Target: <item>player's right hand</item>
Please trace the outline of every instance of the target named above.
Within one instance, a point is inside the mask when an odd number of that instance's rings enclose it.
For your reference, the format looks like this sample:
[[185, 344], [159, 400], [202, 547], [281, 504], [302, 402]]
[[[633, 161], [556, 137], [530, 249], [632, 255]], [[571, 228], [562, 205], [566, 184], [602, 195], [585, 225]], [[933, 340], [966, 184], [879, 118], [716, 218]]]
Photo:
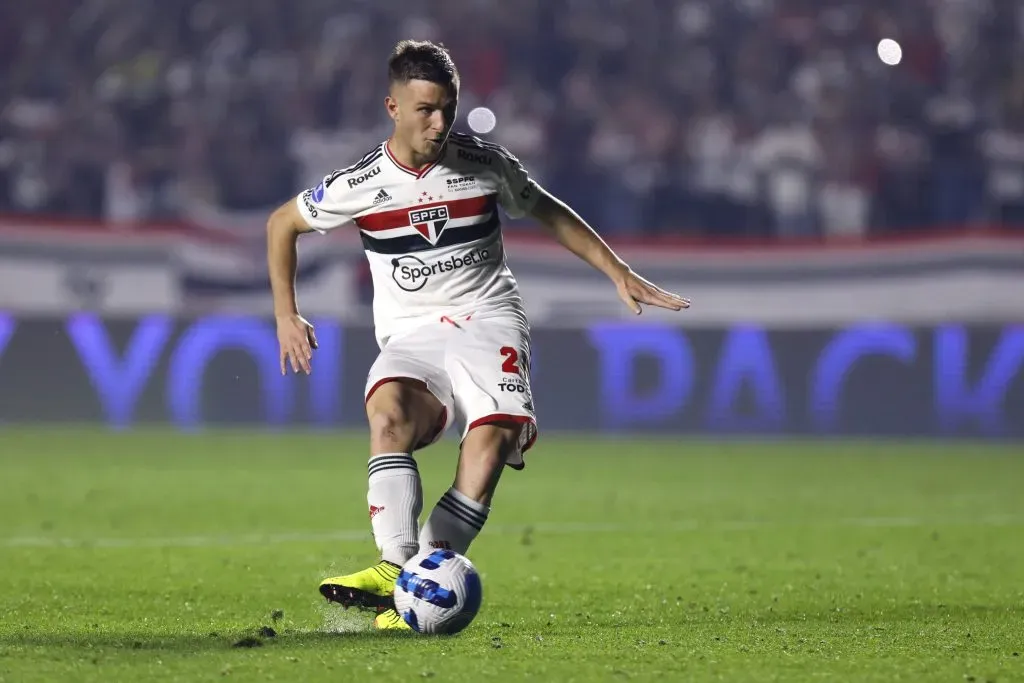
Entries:
[[282, 375], [287, 374], [287, 366], [290, 362], [292, 369], [296, 374], [301, 370], [308, 375], [311, 371], [311, 365], [312, 351], [318, 348], [313, 326], [299, 314], [277, 317], [277, 333], [280, 349], [280, 367]]

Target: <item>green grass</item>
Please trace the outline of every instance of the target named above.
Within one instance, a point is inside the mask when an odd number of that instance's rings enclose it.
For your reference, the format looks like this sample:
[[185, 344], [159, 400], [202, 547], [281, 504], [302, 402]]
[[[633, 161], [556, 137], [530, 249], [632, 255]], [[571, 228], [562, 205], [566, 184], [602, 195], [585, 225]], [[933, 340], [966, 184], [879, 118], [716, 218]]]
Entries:
[[[375, 559], [365, 504], [365, 444], [361, 437], [224, 433], [184, 436], [156, 430], [114, 435], [94, 431], [3, 428], [0, 439], [0, 681], [279, 680], [306, 681], [514, 680], [577, 681], [673, 680], [1024, 681], [1024, 455], [1018, 447], [826, 442], [732, 443], [580, 439], [546, 436], [530, 454], [527, 471], [506, 473], [487, 528], [469, 553], [484, 575], [484, 609], [466, 632], [451, 638], [388, 636], [368, 631], [369, 616], [328, 606], [315, 590], [321, 576], [364, 566]], [[428, 506], [448, 484], [454, 464], [454, 445], [446, 441], [420, 455]], [[264, 626], [278, 631], [249, 649], [233, 646]]]

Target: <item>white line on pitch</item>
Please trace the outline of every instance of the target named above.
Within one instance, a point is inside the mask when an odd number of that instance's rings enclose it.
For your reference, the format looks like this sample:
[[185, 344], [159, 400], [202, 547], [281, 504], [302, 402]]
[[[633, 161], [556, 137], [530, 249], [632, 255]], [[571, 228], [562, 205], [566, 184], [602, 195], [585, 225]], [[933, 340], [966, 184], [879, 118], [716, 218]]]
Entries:
[[[525, 534], [578, 535], [630, 532], [635, 533], [653, 533], [701, 531], [725, 532], [777, 528], [910, 528], [956, 526], [1024, 526], [1024, 517], [1007, 515], [973, 518], [855, 517], [810, 522], [775, 520], [766, 521], [748, 520], [716, 521], [680, 520], [659, 525], [600, 523], [526, 523], [519, 525], [495, 525], [484, 529], [487, 535], [521, 535]], [[7, 548], [37, 547], [42, 548], [155, 548], [182, 547], [217, 547], [303, 543], [368, 541], [372, 538], [370, 529], [327, 532], [296, 532], [269, 534], [209, 535], [146, 538], [130, 537], [63, 538], [40, 536], [0, 537], [0, 547]]]

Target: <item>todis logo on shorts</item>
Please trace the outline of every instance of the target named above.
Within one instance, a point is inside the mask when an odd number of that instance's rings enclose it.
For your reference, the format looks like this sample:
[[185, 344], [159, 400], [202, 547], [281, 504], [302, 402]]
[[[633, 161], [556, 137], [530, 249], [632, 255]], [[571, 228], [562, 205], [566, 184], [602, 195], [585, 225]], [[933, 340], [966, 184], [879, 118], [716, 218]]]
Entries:
[[391, 260], [393, 268], [392, 276], [398, 286], [406, 292], [415, 292], [421, 290], [427, 283], [431, 276], [452, 272], [467, 266], [471, 266], [487, 262], [491, 257], [491, 252], [485, 249], [471, 251], [464, 255], [454, 255], [428, 264], [414, 255], [404, 255]]

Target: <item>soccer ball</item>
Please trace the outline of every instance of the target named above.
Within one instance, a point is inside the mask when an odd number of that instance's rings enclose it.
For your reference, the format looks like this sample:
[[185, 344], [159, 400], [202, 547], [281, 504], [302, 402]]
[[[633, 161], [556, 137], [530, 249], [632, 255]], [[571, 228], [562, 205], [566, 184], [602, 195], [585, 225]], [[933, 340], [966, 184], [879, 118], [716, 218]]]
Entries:
[[403, 566], [395, 586], [394, 599], [396, 610], [415, 632], [431, 634], [452, 634], [460, 632], [470, 624], [479, 610], [482, 598], [482, 587], [479, 574], [468, 558], [451, 550], [438, 549], [422, 552], [412, 558]]

